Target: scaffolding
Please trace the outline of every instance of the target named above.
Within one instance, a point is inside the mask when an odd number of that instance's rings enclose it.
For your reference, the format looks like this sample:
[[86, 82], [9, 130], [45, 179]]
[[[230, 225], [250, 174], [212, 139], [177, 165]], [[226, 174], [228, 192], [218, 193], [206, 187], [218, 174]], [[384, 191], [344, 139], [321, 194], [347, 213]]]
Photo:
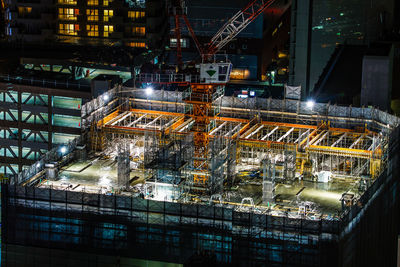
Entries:
[[[394, 167], [399, 157], [399, 135], [398, 120], [378, 112], [365, 111], [364, 115], [346, 121], [339, 111], [325, 112], [323, 123], [315, 118], [306, 121], [306, 115], [291, 112], [294, 105], [283, 106], [284, 101], [258, 100], [260, 105], [271, 106], [271, 110], [260, 110], [256, 116], [248, 116], [243, 102], [220, 107], [225, 111], [215, 118], [215, 124], [208, 132], [209, 148], [210, 197], [205, 201], [198, 201], [203, 194], [194, 195], [193, 175], [197, 172], [194, 163], [194, 138], [192, 129], [194, 118], [186, 115], [175, 101], [171, 104], [161, 103], [166, 110], [158, 110], [161, 99], [146, 101], [152, 110], [137, 109], [136, 102], [122, 108], [115, 106], [96, 118], [92, 113], [86, 114], [86, 130], [96, 122], [96, 131], [104, 135], [105, 148], [101, 153], [108, 154], [116, 151], [123, 155], [121, 163], [123, 177], [120, 186], [126, 183], [127, 158], [140, 161], [154, 199], [124, 190], [110, 194], [91, 193], [84, 189], [79, 190], [63, 185], [23, 186], [33, 184], [43, 171], [44, 167], [37, 170], [33, 166], [12, 180], [9, 185], [2, 185], [2, 197], [6, 220], [2, 222], [6, 244], [46, 244], [53, 248], [99, 249], [139, 258], [158, 258], [166, 261], [182, 263], [197, 251], [205, 250], [214, 252], [220, 264], [262, 265], [345, 266], [358, 261], [353, 248], [361, 245], [362, 255], [373, 259], [374, 264], [390, 265], [390, 257], [381, 258], [388, 255], [389, 234], [397, 231], [399, 201], [398, 170]], [[316, 212], [310, 203], [298, 202], [298, 208], [277, 205], [273, 185], [280, 180], [288, 183], [297, 178], [312, 179], [314, 172], [331, 171], [341, 179], [359, 179], [367, 183], [360, 196], [343, 195], [343, 212], [334, 217]], [[258, 205], [253, 199], [243, 198], [239, 205], [222, 198], [221, 192], [235, 184], [236, 170], [244, 165], [262, 169], [262, 204]], [[74, 157], [73, 153], [63, 156], [53, 150], [40, 163]], [[166, 190], [177, 192], [173, 197], [165, 198]], [[67, 149], [72, 151], [80, 140], [74, 140]], [[363, 125], [368, 119], [370, 127], [352, 127]], [[302, 109], [302, 103], [297, 102], [297, 112]], [[389, 223], [383, 224], [383, 218], [389, 218]], [[122, 149], [117, 146], [122, 143], [126, 145]], [[368, 264], [367, 260], [361, 257], [364, 264]]]

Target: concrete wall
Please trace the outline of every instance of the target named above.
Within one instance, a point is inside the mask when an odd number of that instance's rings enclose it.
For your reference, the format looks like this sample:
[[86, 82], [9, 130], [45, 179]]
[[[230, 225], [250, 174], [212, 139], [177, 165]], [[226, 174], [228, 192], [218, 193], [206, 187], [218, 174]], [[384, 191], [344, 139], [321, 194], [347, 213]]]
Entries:
[[390, 110], [390, 97], [391, 85], [390, 78], [391, 74], [390, 63], [390, 57], [364, 56], [363, 62], [362, 73], [361, 98], [361, 105], [366, 106], [373, 106], [386, 111]]

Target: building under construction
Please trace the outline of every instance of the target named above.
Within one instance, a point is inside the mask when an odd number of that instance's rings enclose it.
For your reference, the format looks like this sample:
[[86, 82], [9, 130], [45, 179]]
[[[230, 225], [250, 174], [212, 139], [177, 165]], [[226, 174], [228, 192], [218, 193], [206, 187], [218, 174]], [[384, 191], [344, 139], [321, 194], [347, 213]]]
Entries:
[[[191, 69], [183, 64], [179, 41], [177, 61], [180, 72], [135, 73], [134, 89], [119, 85], [81, 107], [81, 136], [49, 151], [39, 160], [2, 185], [2, 252], [7, 266], [39, 265], [44, 266], [127, 266], [159, 264], [184, 264], [188, 266], [218, 265], [251, 266], [392, 266], [396, 261], [398, 209], [399, 118], [373, 108], [355, 108], [286, 99], [239, 98], [223, 96], [232, 68], [227, 56], [215, 54], [274, 1], [253, 1], [229, 20], [204, 49], [191, 34], [202, 57]], [[181, 0], [174, 9], [177, 40], [181, 40], [179, 22], [181, 17], [191, 32]], [[158, 84], [161, 90], [154, 90], [150, 84]], [[178, 88], [175, 92], [164, 89]]]
[[49, 266], [59, 261], [59, 249], [63, 249], [63, 266], [86, 263], [77, 251], [106, 255], [115, 263], [133, 258], [183, 264], [193, 266], [200, 261], [226, 265], [343, 266], [374, 265], [389, 266], [396, 261], [398, 209], [398, 118], [373, 108], [357, 108], [308, 103], [295, 100], [226, 97], [214, 87], [211, 95], [191, 86], [184, 92], [117, 87], [82, 106], [82, 136], [65, 145], [52, 149], [40, 160], [2, 186], [2, 252], [8, 266], [21, 266], [31, 262], [40, 249], [50, 250]]

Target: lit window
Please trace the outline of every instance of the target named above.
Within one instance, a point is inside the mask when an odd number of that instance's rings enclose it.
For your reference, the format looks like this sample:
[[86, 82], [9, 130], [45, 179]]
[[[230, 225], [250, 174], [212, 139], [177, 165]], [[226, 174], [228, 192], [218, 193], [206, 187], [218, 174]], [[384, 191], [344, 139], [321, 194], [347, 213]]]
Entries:
[[89, 36], [93, 36], [95, 37], [99, 36], [98, 27], [98, 25], [87, 25], [86, 27], [88, 35]]
[[58, 13], [58, 18], [62, 20], [77, 20], [77, 15], [79, 15], [79, 9], [67, 8], [60, 8], [58, 9], [59, 15]]
[[88, 0], [87, 3], [88, 6], [97, 6], [98, 4], [98, 0]]
[[79, 30], [79, 25], [77, 24], [59, 24], [59, 34], [70, 35], [77, 35], [77, 33]]
[[113, 15], [113, 10], [104, 10], [104, 21], [106, 22], [110, 21], [109, 20]]
[[145, 12], [143, 11], [128, 11], [128, 17], [132, 19], [133, 20], [137, 20], [141, 19], [145, 17]]
[[77, 1], [75, 0], [58, 0], [59, 5], [60, 4], [75, 5], [77, 4]]
[[103, 0], [103, 6], [108, 6], [111, 1], [112, 3], [112, 0]]
[[243, 79], [247, 79], [250, 75], [250, 71], [247, 69], [233, 69], [230, 75], [230, 78], [233, 79], [238, 79], [242, 80]]
[[133, 27], [132, 31], [134, 35], [144, 36], [145, 34], [145, 27]]
[[[187, 48], [189, 45], [189, 43], [187, 39], [181, 38], [181, 47], [183, 48]], [[170, 41], [170, 47], [177, 47], [177, 39], [175, 38], [171, 38]]]
[[104, 25], [104, 29], [103, 33], [104, 37], [109, 37], [109, 33], [110, 35], [113, 31], [113, 25]]
[[98, 21], [98, 9], [87, 9], [86, 12], [87, 16], [87, 20], [90, 21]]
[[18, 14], [23, 17], [23, 16], [32, 12], [32, 7], [18, 7]]
[[145, 47], [145, 43], [143, 42], [130, 42], [129, 44], [128, 42], [128, 46], [133, 47], [143, 47], [143, 48]]

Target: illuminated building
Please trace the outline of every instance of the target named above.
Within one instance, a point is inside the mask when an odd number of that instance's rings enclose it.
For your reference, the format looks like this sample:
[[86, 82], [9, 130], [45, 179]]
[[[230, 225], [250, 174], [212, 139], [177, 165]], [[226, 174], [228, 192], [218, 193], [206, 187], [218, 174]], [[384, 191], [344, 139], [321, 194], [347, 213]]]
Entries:
[[42, 79], [38, 76], [32, 77], [9, 76], [1, 75], [0, 80], [0, 119], [0, 174], [12, 175], [21, 171], [41, 157], [45, 153], [60, 144], [65, 143], [75, 138], [80, 135], [81, 119], [81, 108], [84, 103], [91, 98], [91, 89], [89, 84], [80, 82], [73, 82], [65, 80], [57, 80]]
[[[273, 51], [282, 49], [288, 37], [288, 33], [290, 13], [290, 1], [282, 0], [278, 0], [272, 5], [273, 7], [267, 10], [250, 24], [232, 41], [223, 48], [223, 52], [227, 53], [234, 67], [231, 78], [237, 82], [241, 80], [262, 80], [268, 66], [275, 57]], [[187, 11], [187, 17], [200, 43], [208, 43], [222, 25], [234, 14], [247, 5], [249, 1], [245, 0], [235, 1], [208, 1], [186, 1]], [[182, 26], [182, 33], [181, 44], [184, 61], [196, 57], [197, 52], [196, 47], [188, 32], [187, 28]], [[177, 47], [177, 39], [174, 32], [175, 21], [170, 20], [171, 28], [169, 47], [173, 48]], [[176, 63], [175, 55], [175, 48], [170, 57], [171, 63]]]
[[116, 44], [134, 47], [147, 47], [151, 49], [162, 47], [163, 37], [167, 31], [166, 14], [166, 9], [164, 1], [158, 0], [134, 0], [130, 1], [114, 0], [56, 0], [54, 4], [43, 0], [29, 0], [23, 2], [12, 0], [5, 8], [6, 26], [6, 37], [12, 41], [22, 40], [26, 42], [44, 43], [49, 41], [73, 44], [112, 45]]
[[335, 49], [338, 44], [362, 45], [368, 45], [372, 42], [377, 41], [386, 41], [393, 39], [393, 33], [399, 33], [399, 21], [395, 14], [399, 12], [399, 1], [393, 0], [386, 0], [377, 2], [373, 1], [364, 1], [360, 0], [339, 2], [330, 0], [326, 1], [316, 1], [308, 0], [304, 1], [294, 0], [292, 4], [292, 10], [290, 60], [290, 71], [289, 84], [296, 86], [301, 85], [304, 97], [313, 91], [318, 80], [323, 72]]

